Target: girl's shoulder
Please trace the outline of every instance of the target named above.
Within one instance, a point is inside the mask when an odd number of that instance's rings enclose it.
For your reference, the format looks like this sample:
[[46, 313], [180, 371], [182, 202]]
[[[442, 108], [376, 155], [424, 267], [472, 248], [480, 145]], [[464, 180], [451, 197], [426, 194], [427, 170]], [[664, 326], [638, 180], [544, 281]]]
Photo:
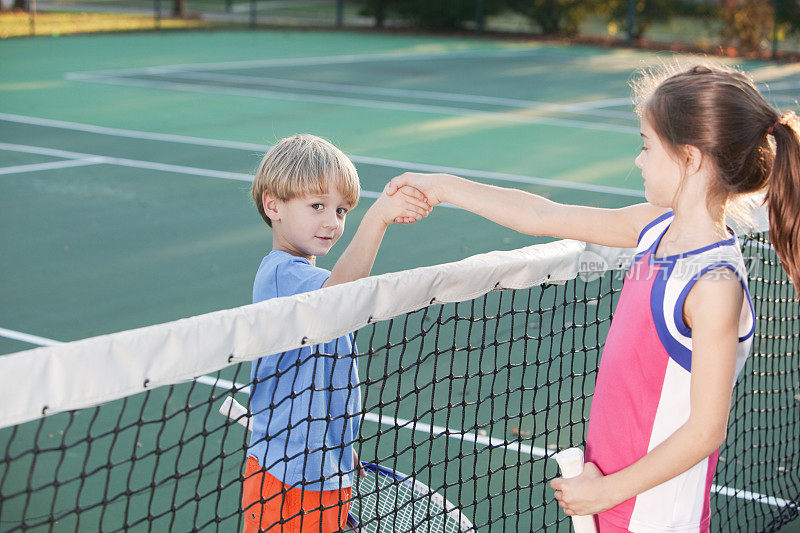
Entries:
[[663, 232], [670, 223], [675, 214], [671, 209], [655, 206], [651, 204], [640, 204], [640, 206], [633, 206], [638, 208], [633, 215], [635, 218], [633, 222], [638, 230], [637, 251], [645, 250], [649, 248], [653, 243]]
[[645, 231], [660, 221], [672, 216], [673, 212], [672, 209], [658, 206], [648, 203], [640, 203], [624, 208], [630, 220], [630, 222], [637, 230], [640, 236]]

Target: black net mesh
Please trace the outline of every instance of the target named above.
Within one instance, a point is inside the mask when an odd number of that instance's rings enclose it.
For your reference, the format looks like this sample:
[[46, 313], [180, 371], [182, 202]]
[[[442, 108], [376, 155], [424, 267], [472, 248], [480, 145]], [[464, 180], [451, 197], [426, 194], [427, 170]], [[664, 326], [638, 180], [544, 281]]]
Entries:
[[[436, 304], [356, 331], [363, 415], [360, 433], [353, 445], [362, 460], [405, 473], [422, 490], [411, 491], [410, 503], [388, 495], [387, 489], [362, 489], [355, 498], [360, 502], [375, 491], [383, 506], [375, 519], [358, 515], [361, 531], [402, 530], [394, 515], [417, 505], [415, 530], [447, 531], [443, 518], [456, 510], [478, 531], [570, 531], [570, 521], [560, 511], [546, 482], [559, 474], [550, 454], [562, 448], [583, 445], [599, 356], [622, 283], [623, 273], [612, 271], [593, 281], [575, 279], [563, 285], [544, 285], [522, 290], [496, 290], [467, 302]], [[259, 506], [241, 507], [249, 434], [236, 420], [218, 412], [224, 399], [230, 396], [247, 407], [250, 388], [250, 363], [233, 365], [207, 377], [149, 390], [95, 407], [57, 414], [0, 431], [0, 530], [114, 531], [127, 529], [165, 531], [242, 530], [247, 512], [255, 514]], [[774, 531], [797, 517], [800, 488], [799, 441], [800, 365], [795, 354], [800, 334], [796, 296], [763, 234], [744, 239], [757, 320], [753, 352], [736, 387], [727, 442], [722, 450], [712, 498], [713, 531]], [[453, 505], [432, 505], [430, 492], [436, 492]], [[283, 499], [294, 486], [277, 491]], [[347, 361], [353, 354], [337, 354]]]

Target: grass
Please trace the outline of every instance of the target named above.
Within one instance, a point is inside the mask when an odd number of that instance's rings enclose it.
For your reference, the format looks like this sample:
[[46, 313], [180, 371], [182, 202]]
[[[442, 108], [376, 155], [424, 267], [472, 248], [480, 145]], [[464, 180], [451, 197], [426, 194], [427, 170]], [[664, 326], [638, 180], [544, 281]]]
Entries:
[[[152, 16], [131, 14], [69, 13], [53, 13], [49, 12], [37, 13], [35, 17], [35, 24], [32, 28], [30, 13], [17, 11], [0, 13], [0, 39], [37, 35], [57, 36], [66, 34], [100, 32], [156, 30], [156, 24]], [[165, 18], [160, 21], [160, 29], [193, 29], [210, 27], [213, 25], [202, 20]]]

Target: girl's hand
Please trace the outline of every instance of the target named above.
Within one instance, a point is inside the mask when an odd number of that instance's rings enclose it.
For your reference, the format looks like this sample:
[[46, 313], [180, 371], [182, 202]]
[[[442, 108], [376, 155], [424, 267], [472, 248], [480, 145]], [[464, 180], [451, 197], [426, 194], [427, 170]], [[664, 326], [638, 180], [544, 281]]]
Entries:
[[385, 225], [389, 225], [394, 222], [398, 223], [407, 224], [415, 222], [426, 216], [430, 213], [431, 207], [429, 206], [423, 193], [412, 187], [403, 187], [396, 191], [394, 195], [388, 195], [389, 184], [387, 184], [384, 191], [369, 210], [378, 214]]
[[442, 202], [441, 194], [437, 189], [438, 182], [442, 175], [440, 174], [427, 174], [411, 172], [406, 172], [392, 179], [387, 186], [385, 190], [386, 194], [392, 196], [397, 191], [405, 186], [410, 186], [420, 191], [425, 197], [430, 207], [434, 207]]
[[556, 478], [550, 482], [550, 486], [556, 491], [555, 496], [564, 512], [570, 516], [582, 516], [595, 514], [613, 507], [618, 502], [613, 502], [603, 481], [605, 477], [593, 463], [587, 462], [581, 475], [573, 478]]

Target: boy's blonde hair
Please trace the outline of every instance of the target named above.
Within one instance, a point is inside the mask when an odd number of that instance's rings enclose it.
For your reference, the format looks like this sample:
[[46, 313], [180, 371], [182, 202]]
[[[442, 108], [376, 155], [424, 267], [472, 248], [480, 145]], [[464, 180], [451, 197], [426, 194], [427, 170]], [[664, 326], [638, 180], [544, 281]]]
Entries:
[[286, 201], [302, 196], [314, 194], [327, 194], [332, 183], [352, 207], [357, 205], [360, 194], [360, 185], [357, 172], [353, 164], [342, 151], [326, 140], [310, 134], [296, 134], [281, 140], [265, 154], [256, 173], [251, 189], [253, 200], [260, 214], [267, 224], [271, 227], [271, 221], [264, 211], [263, 198], [264, 191], [282, 201]]

